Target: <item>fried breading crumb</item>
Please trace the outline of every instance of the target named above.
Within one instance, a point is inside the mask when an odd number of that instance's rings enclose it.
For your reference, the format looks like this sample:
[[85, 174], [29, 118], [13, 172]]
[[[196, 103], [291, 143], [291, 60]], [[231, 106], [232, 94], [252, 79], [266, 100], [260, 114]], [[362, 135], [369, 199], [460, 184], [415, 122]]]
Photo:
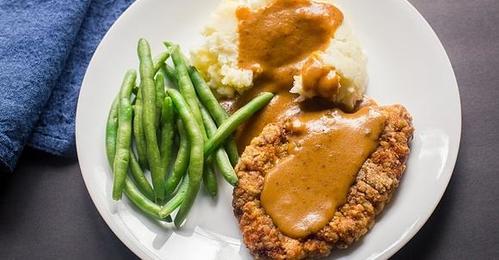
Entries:
[[405, 163], [410, 152], [409, 145], [414, 131], [411, 116], [403, 106], [399, 105], [379, 107], [387, 119], [384, 130], [380, 137], [379, 146], [364, 163], [359, 172], [354, 183], [350, 189], [345, 204], [338, 208], [333, 218], [326, 226], [316, 233], [302, 239], [294, 239], [282, 234], [274, 224], [270, 216], [266, 214], [260, 202], [260, 194], [263, 190], [264, 176], [281, 159], [287, 156], [287, 140], [288, 132], [285, 125], [271, 124], [265, 127], [260, 136], [256, 137], [245, 150], [236, 168], [239, 182], [233, 193], [233, 206], [235, 215], [238, 219], [244, 242], [252, 254], [257, 259], [298, 259], [323, 257], [329, 255], [333, 248], [345, 248], [361, 238], [374, 224], [376, 215], [380, 213], [394, 192], [406, 167]]

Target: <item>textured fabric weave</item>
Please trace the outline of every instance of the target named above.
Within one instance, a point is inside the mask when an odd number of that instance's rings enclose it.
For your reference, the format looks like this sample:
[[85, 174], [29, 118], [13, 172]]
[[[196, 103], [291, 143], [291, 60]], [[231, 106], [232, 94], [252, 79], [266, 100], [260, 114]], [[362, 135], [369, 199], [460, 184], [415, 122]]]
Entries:
[[74, 125], [75, 113], [79, 90], [86, 68], [95, 49], [107, 30], [118, 17], [133, 1], [129, 0], [79, 0], [75, 1], [53, 0], [0, 0], [0, 166], [3, 170], [12, 171], [25, 145], [29, 144], [33, 147], [56, 155], [75, 156]]

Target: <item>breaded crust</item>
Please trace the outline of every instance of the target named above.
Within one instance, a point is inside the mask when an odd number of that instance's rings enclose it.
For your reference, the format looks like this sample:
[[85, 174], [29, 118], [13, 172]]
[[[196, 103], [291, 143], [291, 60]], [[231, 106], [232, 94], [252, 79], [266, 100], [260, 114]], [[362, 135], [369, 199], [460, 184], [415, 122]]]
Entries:
[[323, 257], [329, 255], [333, 247], [345, 248], [362, 237], [374, 224], [375, 216], [380, 213], [394, 192], [406, 167], [405, 163], [410, 151], [409, 146], [413, 133], [413, 129], [411, 116], [403, 106], [398, 105], [380, 107], [387, 119], [384, 130], [381, 135], [379, 145], [362, 166], [348, 194], [346, 203], [337, 210], [332, 220], [318, 232], [303, 239], [293, 239], [281, 233], [266, 213], [260, 202], [260, 195], [263, 188], [264, 176], [275, 164], [279, 160], [287, 155], [287, 140], [288, 132], [284, 125], [272, 124], [265, 127], [260, 136], [253, 139], [251, 143], [245, 150], [236, 168], [239, 182], [233, 193], [233, 206], [235, 215], [238, 219], [244, 242], [252, 254], [257, 259], [297, 259]]

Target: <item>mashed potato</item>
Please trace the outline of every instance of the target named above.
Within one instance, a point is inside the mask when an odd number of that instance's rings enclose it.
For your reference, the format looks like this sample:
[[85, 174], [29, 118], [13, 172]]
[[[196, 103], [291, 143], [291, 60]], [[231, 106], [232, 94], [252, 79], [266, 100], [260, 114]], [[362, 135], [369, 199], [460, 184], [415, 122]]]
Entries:
[[[236, 10], [240, 5], [255, 10], [264, 7], [272, 0], [223, 0], [213, 15], [203, 32], [204, 40], [202, 45], [191, 51], [191, 62], [201, 71], [208, 80], [209, 85], [219, 94], [227, 97], [231, 97], [238, 93], [242, 93], [252, 87], [254, 78], [253, 71], [238, 67], [238, 22], [236, 16]], [[359, 44], [353, 36], [345, 20], [335, 33], [334, 37], [325, 50], [314, 53], [323, 63], [335, 69], [334, 73], [338, 76], [339, 86], [335, 95], [333, 101], [351, 108], [363, 96], [367, 83], [366, 58]], [[299, 74], [294, 76], [294, 82], [291, 92], [301, 94], [303, 98], [309, 98], [320, 94], [315, 91], [304, 90], [302, 83], [303, 76]]]

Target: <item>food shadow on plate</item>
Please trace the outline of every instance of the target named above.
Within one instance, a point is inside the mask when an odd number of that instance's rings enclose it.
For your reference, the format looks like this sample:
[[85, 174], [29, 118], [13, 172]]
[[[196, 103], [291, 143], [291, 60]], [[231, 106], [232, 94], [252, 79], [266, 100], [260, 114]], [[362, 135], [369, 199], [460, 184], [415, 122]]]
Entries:
[[[127, 198], [126, 203], [122, 203], [123, 207], [120, 211], [120, 213], [123, 213], [122, 217], [130, 217], [126, 215], [132, 215], [136, 217], [143, 225], [146, 228], [152, 233], [156, 234], [152, 242], [152, 247], [157, 250], [161, 249], [164, 245], [169, 239], [172, 235], [175, 229], [174, 224], [172, 223], [162, 222], [155, 220], [143, 215]], [[133, 213], [129, 214], [131, 208]]]
[[[200, 248], [199, 250], [205, 250], [206, 255], [215, 256], [213, 259], [248, 259], [249, 253], [240, 254], [240, 249], [246, 246], [242, 244], [239, 232], [234, 227], [237, 223], [232, 212], [232, 207], [220, 207], [220, 205], [230, 205], [232, 201], [232, 186], [224, 181], [220, 175], [217, 175], [218, 179], [218, 195], [214, 198], [209, 195], [202, 185], [200, 193], [186, 221], [180, 229], [173, 227], [171, 228], [173, 233], [169, 237], [164, 246], [168, 248], [172, 248], [178, 245], [187, 243], [192, 244], [198, 243], [205, 245], [204, 249]], [[226, 219], [231, 221], [221, 221], [221, 219]], [[211, 214], [205, 214], [208, 210]]]
[[[152, 233], [156, 234], [151, 245], [156, 249], [160, 249], [166, 242], [172, 234], [174, 230], [174, 224], [172, 223], [161, 222], [144, 215], [123, 193], [123, 198], [119, 201], [115, 201], [109, 196], [107, 197], [108, 203], [110, 207], [110, 213], [113, 215], [118, 215], [121, 220], [127, 226], [132, 222], [139, 222]], [[105, 183], [106, 194], [112, 194], [112, 178], [106, 178], [106, 185]], [[112, 171], [109, 168], [108, 171]]]

